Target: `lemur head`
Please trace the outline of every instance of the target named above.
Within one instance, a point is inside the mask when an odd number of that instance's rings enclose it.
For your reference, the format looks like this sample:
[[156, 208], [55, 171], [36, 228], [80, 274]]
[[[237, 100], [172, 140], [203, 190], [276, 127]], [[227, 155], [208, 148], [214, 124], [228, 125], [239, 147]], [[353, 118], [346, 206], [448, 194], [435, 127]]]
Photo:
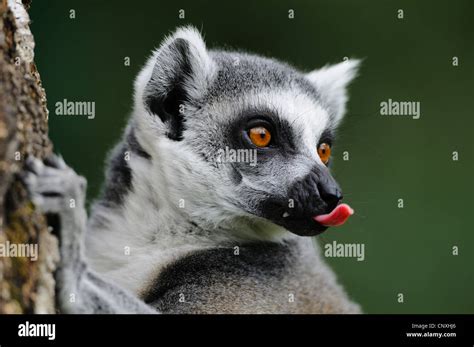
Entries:
[[347, 98], [346, 87], [356, 74], [358, 61], [347, 61], [305, 74], [276, 60], [248, 54], [207, 49], [200, 33], [191, 27], [179, 28], [172, 36], [168, 37], [154, 53], [136, 80], [133, 124], [139, 141], [149, 154], [153, 165], [149, 175], [158, 196], [173, 203], [186, 219], [210, 229], [247, 221], [249, 226], [269, 222], [299, 235], [315, 235], [325, 230], [313, 217], [332, 211], [342, 198], [341, 190], [329, 172], [330, 154], [334, 131], [344, 115]]

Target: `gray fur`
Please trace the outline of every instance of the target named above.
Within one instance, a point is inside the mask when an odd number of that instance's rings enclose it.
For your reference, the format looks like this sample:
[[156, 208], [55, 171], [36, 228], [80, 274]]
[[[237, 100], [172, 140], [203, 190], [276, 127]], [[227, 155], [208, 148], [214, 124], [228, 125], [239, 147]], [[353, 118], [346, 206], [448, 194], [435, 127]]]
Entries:
[[87, 216], [84, 208], [86, 181], [67, 166], [61, 158], [53, 156], [47, 160], [49, 165], [44, 165], [39, 159], [29, 159], [27, 166], [28, 170], [24, 178], [32, 197], [33, 202], [45, 213], [59, 214], [60, 219], [61, 261], [56, 277], [59, 293], [58, 300], [62, 312], [67, 313], [155, 313], [157, 312], [139, 300], [131, 293], [104, 279], [90, 268], [84, 260], [83, 251], [83, 232], [86, 227]]
[[262, 313], [355, 313], [359, 312], [358, 306], [345, 299], [345, 295], [328, 268], [313, 265], [321, 261], [314, 253], [314, 246], [309, 238], [305, 240], [290, 240], [282, 243], [258, 242], [241, 245], [237, 248], [233, 247], [224, 247], [196, 252], [169, 265], [159, 273], [147, 292], [143, 296], [144, 301], [162, 312], [173, 313], [245, 313], [249, 314]]
[[267, 86], [271, 88], [298, 88], [309, 96], [318, 98], [318, 94], [315, 87], [296, 70], [289, 65], [270, 58], [266, 58], [250, 54], [217, 50], [210, 50], [210, 56], [218, 64], [218, 72], [216, 77], [202, 102], [209, 103], [217, 99], [225, 97], [230, 98], [235, 98], [247, 92]]
[[[61, 231], [63, 262], [59, 278], [62, 308], [66, 312], [255, 313], [360, 313], [359, 307], [350, 301], [310, 238], [295, 236], [300, 232], [283, 223], [277, 207], [263, 213], [262, 204], [296, 198], [297, 205], [290, 220], [297, 221], [325, 212], [338, 198], [330, 203], [322, 194], [321, 185], [328, 185], [334, 192], [338, 189], [327, 168], [317, 155], [316, 146], [338, 125], [345, 110], [346, 87], [355, 74], [356, 63], [341, 63], [325, 70], [306, 74], [275, 60], [242, 53], [207, 50], [200, 34], [194, 28], [181, 28], [165, 40], [150, 58], [135, 82], [134, 110], [122, 140], [111, 154], [103, 195], [92, 207], [88, 224], [83, 207], [83, 190], [77, 188], [81, 179], [63, 164], [40, 169], [29, 174], [28, 183], [35, 201], [43, 210], [59, 214], [63, 227]], [[222, 147], [240, 148], [242, 127], [256, 116], [264, 116], [272, 122], [279, 142], [276, 148], [258, 151], [259, 164], [251, 167], [244, 163], [219, 163], [213, 160]], [[77, 199], [77, 208], [71, 210], [66, 203], [71, 196]], [[312, 235], [322, 231], [310, 224], [304, 234]], [[43, 184], [56, 191], [53, 197], [40, 189]], [[85, 229], [85, 261], [82, 254], [82, 234]], [[72, 292], [78, 298], [73, 304], [68, 298]], [[46, 183], [54, 177], [55, 185]]]

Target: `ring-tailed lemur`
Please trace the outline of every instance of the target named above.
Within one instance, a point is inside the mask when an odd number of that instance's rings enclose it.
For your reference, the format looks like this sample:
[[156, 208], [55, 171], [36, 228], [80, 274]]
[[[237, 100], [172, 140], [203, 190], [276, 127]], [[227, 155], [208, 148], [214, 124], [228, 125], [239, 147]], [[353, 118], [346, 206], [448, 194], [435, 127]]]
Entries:
[[[58, 214], [60, 218], [61, 263], [57, 276], [60, 306], [63, 312], [76, 313], [353, 313], [361, 312], [359, 306], [350, 301], [310, 237], [327, 229], [313, 218], [335, 210], [342, 196], [327, 167], [334, 130], [342, 119], [347, 99], [346, 87], [356, 74], [358, 61], [347, 61], [304, 74], [284, 63], [254, 55], [207, 49], [199, 32], [190, 27], [179, 29], [156, 50], [136, 79], [133, 113], [122, 140], [111, 155], [103, 195], [91, 208], [91, 217], [87, 223], [85, 207], [85, 181], [56, 156], [45, 161], [29, 159], [25, 179], [36, 205], [46, 213]], [[256, 162], [239, 161], [235, 155], [255, 153]]]

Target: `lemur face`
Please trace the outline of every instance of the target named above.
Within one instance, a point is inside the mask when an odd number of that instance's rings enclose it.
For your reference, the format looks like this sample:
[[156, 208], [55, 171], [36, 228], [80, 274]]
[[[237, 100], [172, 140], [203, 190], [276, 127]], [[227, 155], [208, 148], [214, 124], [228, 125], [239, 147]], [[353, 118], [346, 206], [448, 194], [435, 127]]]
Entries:
[[331, 212], [342, 198], [342, 192], [329, 172], [330, 154], [334, 139], [334, 131], [344, 114], [346, 99], [346, 86], [353, 79], [358, 62], [348, 61], [306, 74], [302, 73], [287, 65], [274, 60], [246, 54], [207, 50], [200, 34], [191, 27], [179, 30], [162, 44], [138, 78], [136, 84], [135, 114], [141, 131], [155, 150], [154, 160], [162, 161], [161, 173], [167, 177], [167, 190], [170, 199], [184, 201], [183, 213], [196, 223], [217, 226], [222, 223], [230, 223], [234, 218], [269, 221], [299, 235], [317, 235], [327, 228], [316, 221], [313, 217]]

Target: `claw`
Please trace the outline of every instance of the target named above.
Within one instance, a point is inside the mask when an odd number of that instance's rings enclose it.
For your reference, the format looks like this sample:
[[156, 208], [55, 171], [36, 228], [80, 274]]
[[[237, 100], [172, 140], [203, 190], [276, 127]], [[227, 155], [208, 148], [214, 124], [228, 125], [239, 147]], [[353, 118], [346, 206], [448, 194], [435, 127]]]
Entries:
[[51, 154], [45, 158], [44, 162], [47, 166], [59, 169], [63, 169], [67, 168], [67, 166], [62, 156], [61, 155], [57, 155], [53, 153]]
[[38, 174], [40, 171], [44, 166], [42, 162], [42, 161], [37, 158], [30, 156], [26, 159], [25, 164], [25, 170], [33, 172], [33, 173]]

